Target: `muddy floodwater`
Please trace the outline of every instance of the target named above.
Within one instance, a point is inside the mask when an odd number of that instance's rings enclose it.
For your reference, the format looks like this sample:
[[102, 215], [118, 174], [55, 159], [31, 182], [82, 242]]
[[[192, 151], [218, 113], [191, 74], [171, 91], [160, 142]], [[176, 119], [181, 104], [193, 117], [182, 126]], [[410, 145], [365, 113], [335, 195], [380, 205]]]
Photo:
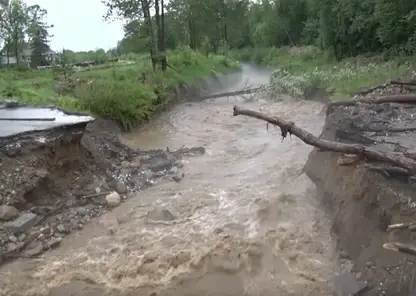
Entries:
[[[253, 295], [331, 295], [327, 280], [333, 276], [336, 262], [329, 232], [329, 223], [315, 201], [315, 186], [301, 171], [311, 148], [294, 137], [281, 142], [280, 130], [257, 120], [245, 117], [232, 117], [233, 105], [269, 112], [291, 120], [318, 136], [325, 121], [321, 104], [313, 101], [294, 101], [287, 98], [280, 102], [268, 100], [265, 96], [221, 98], [180, 104], [145, 126], [123, 136], [122, 141], [139, 149], [162, 148], [178, 149], [182, 146], [205, 146], [205, 155], [183, 159], [185, 177], [179, 182], [165, 181], [138, 194], [110, 212], [87, 225], [83, 230], [66, 238], [59, 248], [46, 253], [42, 258], [20, 260], [1, 268], [2, 295], [102, 295], [112, 289], [111, 295], [162, 295], [177, 296], [228, 295], [232, 296]], [[247, 84], [252, 86], [268, 82], [270, 72], [245, 65], [241, 73], [228, 75], [212, 86], [212, 91], [230, 91], [242, 88]]]

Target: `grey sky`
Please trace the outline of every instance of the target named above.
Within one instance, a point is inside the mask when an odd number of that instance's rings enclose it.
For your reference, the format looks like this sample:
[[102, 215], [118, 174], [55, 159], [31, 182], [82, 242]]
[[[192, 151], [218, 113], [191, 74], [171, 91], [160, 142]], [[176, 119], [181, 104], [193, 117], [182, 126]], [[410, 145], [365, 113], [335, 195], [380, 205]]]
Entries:
[[48, 11], [48, 23], [55, 25], [51, 32], [54, 36], [51, 40], [50, 46], [53, 50], [70, 49], [76, 51], [85, 51], [100, 48], [107, 50], [115, 46], [119, 40], [123, 37], [122, 21], [115, 21], [108, 24], [102, 20], [102, 16], [106, 13], [106, 9], [100, 0], [24, 0], [29, 5], [37, 4]]

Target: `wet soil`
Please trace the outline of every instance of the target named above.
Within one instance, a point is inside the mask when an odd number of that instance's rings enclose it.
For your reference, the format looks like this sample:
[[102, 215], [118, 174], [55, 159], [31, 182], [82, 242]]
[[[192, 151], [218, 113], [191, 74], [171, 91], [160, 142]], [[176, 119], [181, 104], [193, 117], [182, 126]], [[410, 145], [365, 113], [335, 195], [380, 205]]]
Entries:
[[[390, 242], [414, 243], [416, 236], [408, 231], [386, 232], [388, 224], [413, 221], [416, 213], [416, 190], [414, 179], [409, 175], [392, 172], [386, 164], [361, 162], [351, 166], [342, 166], [338, 164], [339, 153], [323, 152], [313, 149], [305, 166], [305, 172], [314, 181], [320, 192], [321, 201], [325, 206], [332, 220], [332, 230], [335, 235], [345, 269], [354, 273], [357, 279], [368, 281], [369, 290], [364, 295], [410, 295], [414, 290], [416, 265], [413, 257], [384, 249], [382, 244]], [[414, 151], [416, 147], [415, 116], [416, 106], [409, 104], [390, 104], [359, 104], [347, 107], [335, 107], [328, 112], [321, 137], [330, 140], [335, 140], [347, 143], [359, 143], [384, 151], [394, 152]], [[389, 87], [369, 93], [366, 97], [375, 97], [388, 94], [396, 94], [404, 91], [399, 87]]]

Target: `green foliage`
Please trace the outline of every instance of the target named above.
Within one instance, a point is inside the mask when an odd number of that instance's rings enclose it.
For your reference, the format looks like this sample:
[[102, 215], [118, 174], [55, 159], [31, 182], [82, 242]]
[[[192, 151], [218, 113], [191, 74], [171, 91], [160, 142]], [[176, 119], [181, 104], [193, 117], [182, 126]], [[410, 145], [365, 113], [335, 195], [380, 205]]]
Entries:
[[81, 86], [76, 89], [75, 97], [79, 99], [79, 103], [84, 109], [89, 110], [93, 113], [111, 118], [119, 122], [124, 130], [128, 130], [145, 120], [147, 120], [155, 110], [157, 106], [157, 95], [155, 94], [152, 86], [138, 83], [137, 80], [119, 80], [115, 78], [107, 78], [103, 78]]
[[254, 62], [261, 65], [276, 69], [272, 75], [271, 84], [275, 91], [279, 93], [285, 93], [297, 97], [302, 97], [316, 89], [325, 89], [334, 99], [347, 98], [353, 93], [369, 86], [384, 83], [393, 77], [401, 77], [408, 76], [414, 69], [416, 65], [416, 58], [411, 56], [409, 57], [402, 56], [396, 57], [388, 55], [359, 56], [339, 61], [329, 56], [317, 47], [309, 46], [304, 47], [262, 48], [248, 48], [240, 50], [234, 50], [230, 55], [235, 59], [250, 62]]
[[109, 117], [118, 121], [124, 129], [128, 130], [140, 123], [149, 119], [152, 114], [164, 106], [175, 96], [174, 91], [176, 85], [183, 83], [194, 83], [205, 76], [234, 70], [239, 68], [239, 64], [226, 57], [211, 54], [207, 56], [199, 52], [192, 51], [188, 47], [184, 47], [179, 50], [168, 52], [168, 59], [171, 66], [174, 70], [169, 69], [165, 72], [160, 71], [156, 72], [153, 71], [148, 57], [136, 55], [133, 63], [120, 62], [96, 67], [88, 70], [74, 72], [66, 76], [61, 73], [62, 69], [55, 69], [16, 71], [11, 69], [0, 72], [0, 82], [1, 96], [13, 97], [18, 98], [20, 102], [36, 105], [55, 105], [69, 110], [86, 111], [96, 115]]
[[[164, 21], [168, 48], [175, 48], [183, 44], [189, 45], [192, 49], [199, 48], [204, 52], [221, 52], [222, 44], [226, 43], [228, 47], [234, 50], [249, 47], [262, 48], [287, 46], [298, 47], [309, 45], [318, 47], [328, 55], [333, 56], [337, 59], [369, 53], [389, 52], [395, 55], [413, 55], [416, 50], [416, 0], [399, 0], [394, 2], [390, 0], [265, 0], [254, 2], [246, 0], [208, 1], [198, 0], [170, 0]], [[143, 45], [147, 42], [142, 33], [145, 24], [134, 18], [125, 27], [125, 38], [119, 43], [118, 53], [137, 52], [144, 52], [148, 49]], [[260, 60], [261, 53], [256, 60]], [[113, 3], [119, 2], [108, 0]]]
[[383, 83], [394, 77], [400, 77], [407, 76], [412, 72], [416, 65], [416, 59], [413, 57], [404, 57], [385, 59], [381, 56], [365, 57], [361, 56], [340, 61], [327, 57], [324, 53], [317, 48], [308, 47], [304, 48], [299, 48], [278, 49], [274, 48], [257, 50], [252, 50], [250, 55], [247, 49], [239, 52], [235, 52], [233, 56], [244, 56], [248, 62], [256, 59], [261, 60], [262, 64], [274, 68], [278, 68], [273, 73], [271, 80], [271, 85], [276, 92], [289, 94], [295, 97], [302, 97], [316, 89], [325, 89], [334, 99], [347, 98], [353, 93], [368, 86]]
[[328, 80], [329, 77], [324, 74], [327, 74], [317, 69], [311, 72], [305, 73], [302, 75], [298, 74], [298, 75], [292, 73], [284, 69], [278, 69], [273, 72], [271, 79], [271, 85], [273, 89], [276, 93], [285, 93], [290, 95], [294, 97], [303, 97], [316, 89], [327, 89], [329, 81]]

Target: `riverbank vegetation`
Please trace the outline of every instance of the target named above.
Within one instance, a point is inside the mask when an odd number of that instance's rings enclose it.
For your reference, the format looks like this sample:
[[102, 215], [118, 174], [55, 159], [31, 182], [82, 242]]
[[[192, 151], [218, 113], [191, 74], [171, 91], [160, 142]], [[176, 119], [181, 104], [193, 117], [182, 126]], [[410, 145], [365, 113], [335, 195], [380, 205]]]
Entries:
[[[390, 0], [323, 0], [263, 0], [255, 3], [247, 0], [227, 0], [213, 1], [191, 0], [170, 0], [164, 18], [167, 48], [174, 48], [180, 44], [188, 44], [190, 48], [208, 52], [221, 53], [243, 61], [248, 61], [278, 69], [274, 76], [273, 83], [279, 91], [285, 91], [295, 95], [304, 94], [311, 86], [324, 87], [336, 98], [345, 97], [363, 87], [384, 82], [389, 78], [407, 75], [414, 69], [414, 56], [416, 49], [416, 6], [414, 1], [399, 0], [394, 3]], [[144, 32], [146, 23], [132, 18], [126, 28], [126, 35], [115, 50], [120, 53], [146, 51], [146, 41], [137, 37], [137, 32]], [[124, 2], [108, 0], [107, 4], [111, 8], [117, 7], [117, 3], [124, 3], [124, 16], [135, 10]], [[163, 6], [163, 0], [153, 1]]]
[[134, 60], [122, 60], [76, 70], [65, 66], [51, 69], [35, 70], [17, 70], [13, 69], [0, 71], [0, 88], [2, 97], [18, 98], [21, 103], [36, 105], [54, 105], [72, 111], [89, 112], [96, 115], [108, 117], [118, 121], [126, 131], [149, 119], [152, 113], [164, 107], [175, 94], [176, 85], [196, 83], [200, 79], [212, 75], [216, 75], [238, 69], [239, 64], [224, 56], [216, 55], [205, 56], [200, 53], [185, 47], [168, 52], [169, 62], [171, 67], [164, 72], [154, 72], [149, 59], [145, 56], [137, 55]]
[[412, 56], [401, 55], [389, 56], [385, 54], [361, 55], [337, 60], [316, 46], [291, 47], [247, 48], [233, 51], [232, 55], [234, 59], [251, 62], [275, 69], [271, 79], [271, 86], [275, 92], [286, 93], [295, 97], [303, 97], [317, 89], [325, 89], [332, 99], [345, 99], [360, 90], [370, 86], [384, 83], [391, 79], [411, 76], [416, 66], [416, 58]]

